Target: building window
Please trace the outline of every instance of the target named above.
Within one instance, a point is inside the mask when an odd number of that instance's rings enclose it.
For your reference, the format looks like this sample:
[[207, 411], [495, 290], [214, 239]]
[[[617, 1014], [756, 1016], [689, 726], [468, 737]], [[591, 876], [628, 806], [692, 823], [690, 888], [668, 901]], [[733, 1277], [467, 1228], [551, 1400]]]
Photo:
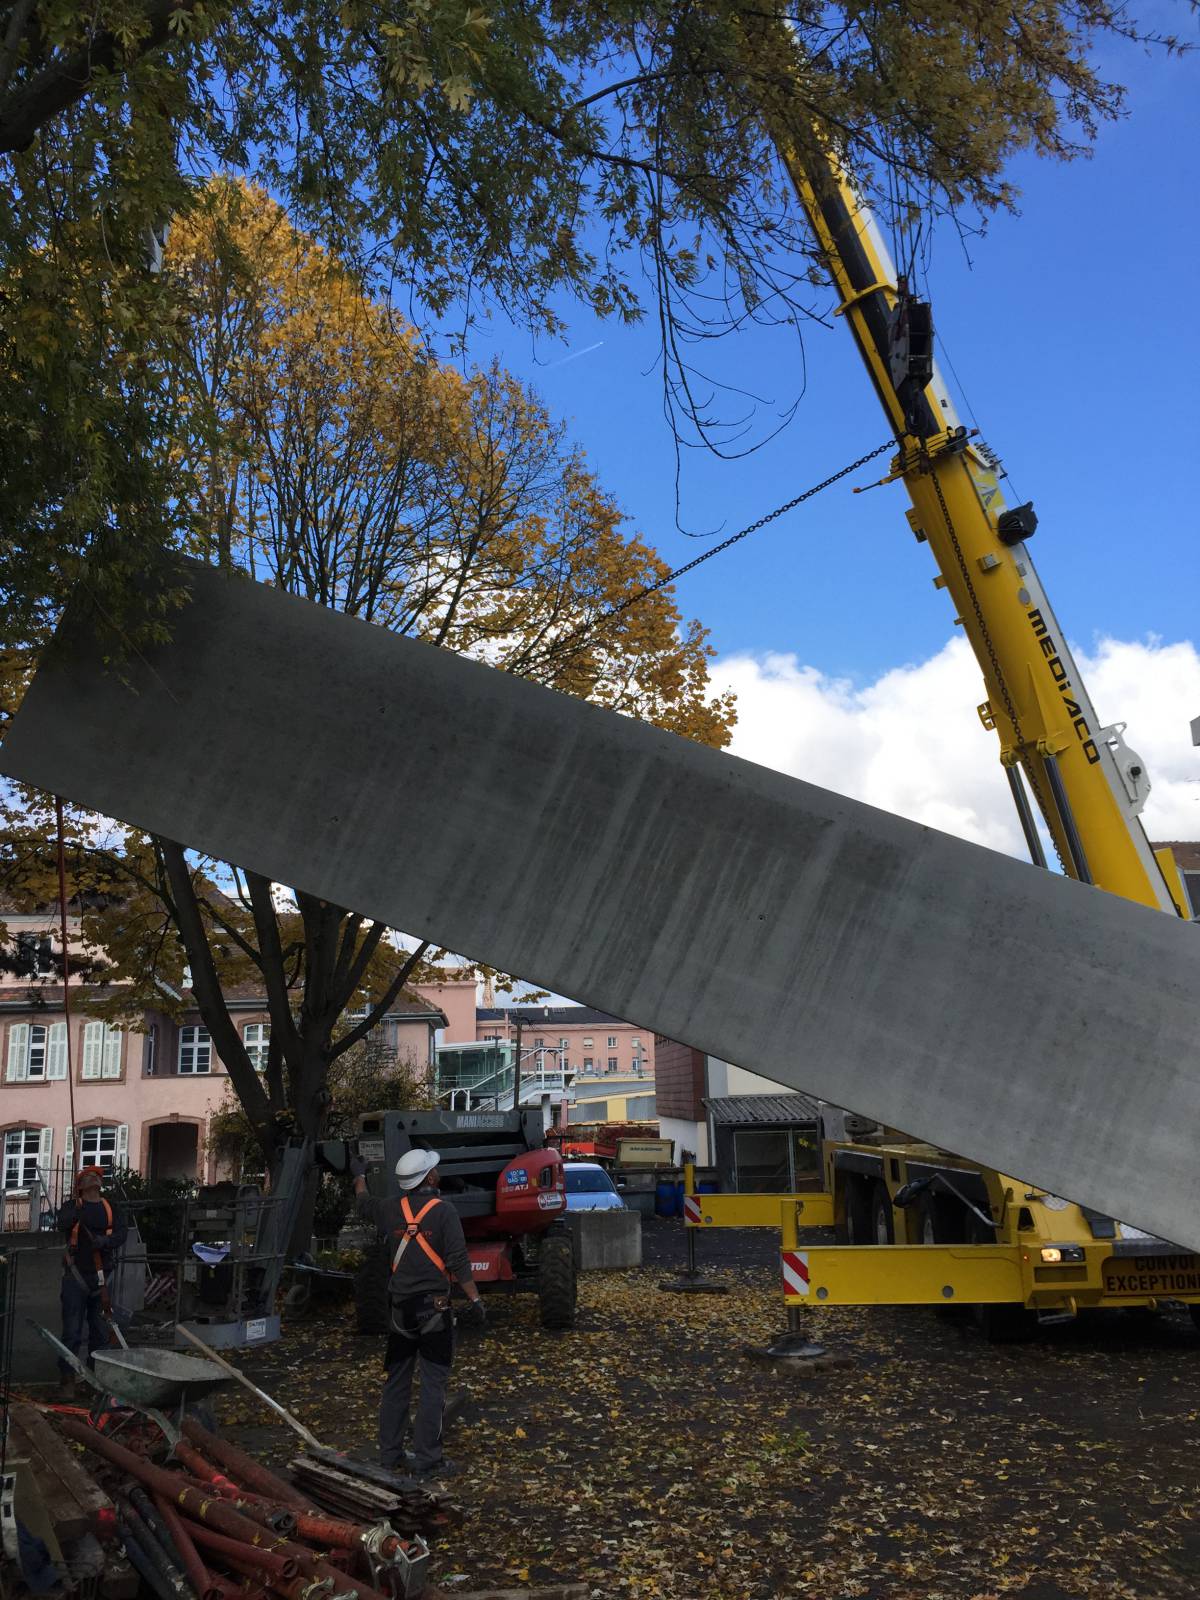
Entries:
[[93, 1021], [86, 1024], [83, 1030], [83, 1056], [80, 1074], [81, 1080], [119, 1080], [121, 1076], [124, 1036], [121, 1031], [110, 1028], [102, 1021]]
[[67, 1038], [65, 1022], [57, 1022], [49, 1025], [22, 1023], [12, 1025], [9, 1030], [6, 1076], [8, 1081], [45, 1081], [65, 1078]]
[[534, 1043], [535, 1041], [535, 1046], [539, 1047], [544, 1046], [545, 1042], [544, 1037], [536, 1037]]
[[157, 1025], [152, 1025], [146, 1035], [144, 1047], [143, 1068], [144, 1076], [154, 1076], [156, 1071], [156, 1062], [158, 1039], [158, 1029]]
[[608, 1036], [607, 1043], [609, 1050], [617, 1048], [618, 1041], [617, 1036]]
[[45, 934], [33, 932], [22, 932], [17, 935], [15, 971], [15, 976], [34, 979], [49, 974], [52, 968], [52, 951], [50, 937]]
[[42, 1079], [46, 1076], [47, 1054], [47, 1027], [35, 1024], [30, 1026], [27, 1073], [29, 1079]]
[[585, 1037], [582, 1042], [584, 1048], [589, 1049], [593, 1048], [594, 1042], [593, 1037]]
[[269, 1053], [270, 1023], [252, 1023], [244, 1025], [243, 1032], [244, 1042], [251, 1064], [256, 1072], [265, 1072]]
[[49, 1130], [27, 1129], [10, 1130], [5, 1134], [3, 1185], [5, 1190], [30, 1189], [37, 1184], [39, 1163]]
[[583, 1069], [585, 1073], [593, 1070], [594, 1060], [592, 1057], [584, 1057], [583, 1062]]
[[569, 1045], [569, 1039], [566, 1037], [560, 1037], [559, 1042], [559, 1046], [560, 1050], [566, 1050]]
[[181, 1075], [208, 1074], [211, 1068], [211, 1039], [208, 1029], [202, 1025], [189, 1025], [181, 1028], [180, 1034], [178, 1071]]
[[128, 1125], [91, 1125], [79, 1128], [79, 1166], [97, 1166], [107, 1172], [126, 1164], [128, 1143]]
[[614, 1074], [618, 1069], [618, 1058], [611, 1056], [607, 1058], [607, 1071]]
[[641, 1050], [641, 1043], [640, 1038], [635, 1036], [631, 1040], [631, 1045], [634, 1050]]

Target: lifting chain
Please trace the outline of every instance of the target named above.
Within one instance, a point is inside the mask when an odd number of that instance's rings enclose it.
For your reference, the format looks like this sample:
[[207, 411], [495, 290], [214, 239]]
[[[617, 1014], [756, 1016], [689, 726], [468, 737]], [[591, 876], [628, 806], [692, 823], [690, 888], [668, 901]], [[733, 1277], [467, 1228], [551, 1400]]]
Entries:
[[815, 485], [807, 489], [654, 583], [640, 590], [552, 647], [550, 654], [556, 654], [576, 639], [606, 624], [645, 599], [813, 497], [884, 453], [895, 448], [897, 441], [890, 437], [885, 442]]

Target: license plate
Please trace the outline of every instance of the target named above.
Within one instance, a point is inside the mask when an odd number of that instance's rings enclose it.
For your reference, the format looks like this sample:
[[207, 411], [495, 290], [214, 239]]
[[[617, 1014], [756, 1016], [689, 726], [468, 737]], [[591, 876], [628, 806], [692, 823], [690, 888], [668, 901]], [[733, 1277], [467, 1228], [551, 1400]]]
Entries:
[[1150, 1256], [1146, 1257], [1109, 1258], [1102, 1265], [1103, 1293], [1110, 1297], [1123, 1297], [1200, 1295], [1200, 1259], [1194, 1256]]

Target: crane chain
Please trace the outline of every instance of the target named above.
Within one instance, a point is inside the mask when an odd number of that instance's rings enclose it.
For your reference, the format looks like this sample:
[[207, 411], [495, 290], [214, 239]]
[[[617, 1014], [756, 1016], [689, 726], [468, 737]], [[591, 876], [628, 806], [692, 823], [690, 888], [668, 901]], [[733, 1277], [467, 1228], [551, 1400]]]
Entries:
[[[974, 584], [936, 470], [930, 475], [963, 581], [972, 604], [980, 635], [986, 648], [996, 684], [1000, 692], [1015, 735], [1018, 752], [1025, 750], [1027, 742], [1022, 731], [1018, 714], [1005, 680]], [[1065, 874], [1073, 876], [1065, 861], [1053, 828], [1049, 824], [1051, 815], [1036, 775], [1023, 761], [1022, 767], [1036, 803], [1048, 825], [1048, 831], [1055, 854]]]
[[890, 438], [882, 444], [812, 487], [797, 495], [675, 571], [661, 581], [608, 614], [609, 616], [671, 582], [808, 500], [885, 452], [895, 447], [897, 440]]
[[883, 443], [823, 480], [790, 499], [692, 560], [624, 600], [552, 646], [549, 655], [555, 655], [577, 640], [610, 622], [634, 605], [664, 588], [694, 569], [818, 494], [887, 451], [896, 448], [896, 438], [890, 438]]

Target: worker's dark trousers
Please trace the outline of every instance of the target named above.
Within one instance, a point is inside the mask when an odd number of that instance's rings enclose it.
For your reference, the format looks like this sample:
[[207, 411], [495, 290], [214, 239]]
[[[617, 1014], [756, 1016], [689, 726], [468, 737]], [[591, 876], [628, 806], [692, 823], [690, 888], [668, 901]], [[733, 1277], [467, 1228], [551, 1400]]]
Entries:
[[[107, 1326], [103, 1315], [99, 1289], [86, 1290], [71, 1274], [64, 1274], [61, 1287], [62, 1343], [77, 1356], [86, 1331], [88, 1357], [97, 1349], [107, 1348], [109, 1342]], [[64, 1379], [71, 1377], [74, 1370], [60, 1357], [58, 1365]]]
[[397, 1332], [395, 1325], [389, 1334], [384, 1360], [386, 1374], [381, 1405], [380, 1426], [381, 1463], [385, 1468], [398, 1469], [404, 1465], [403, 1439], [408, 1425], [413, 1379], [419, 1361], [420, 1386], [413, 1429], [413, 1469], [419, 1471], [435, 1467], [442, 1461], [442, 1432], [446, 1393], [454, 1354], [454, 1332], [449, 1311], [434, 1319], [438, 1325]]

